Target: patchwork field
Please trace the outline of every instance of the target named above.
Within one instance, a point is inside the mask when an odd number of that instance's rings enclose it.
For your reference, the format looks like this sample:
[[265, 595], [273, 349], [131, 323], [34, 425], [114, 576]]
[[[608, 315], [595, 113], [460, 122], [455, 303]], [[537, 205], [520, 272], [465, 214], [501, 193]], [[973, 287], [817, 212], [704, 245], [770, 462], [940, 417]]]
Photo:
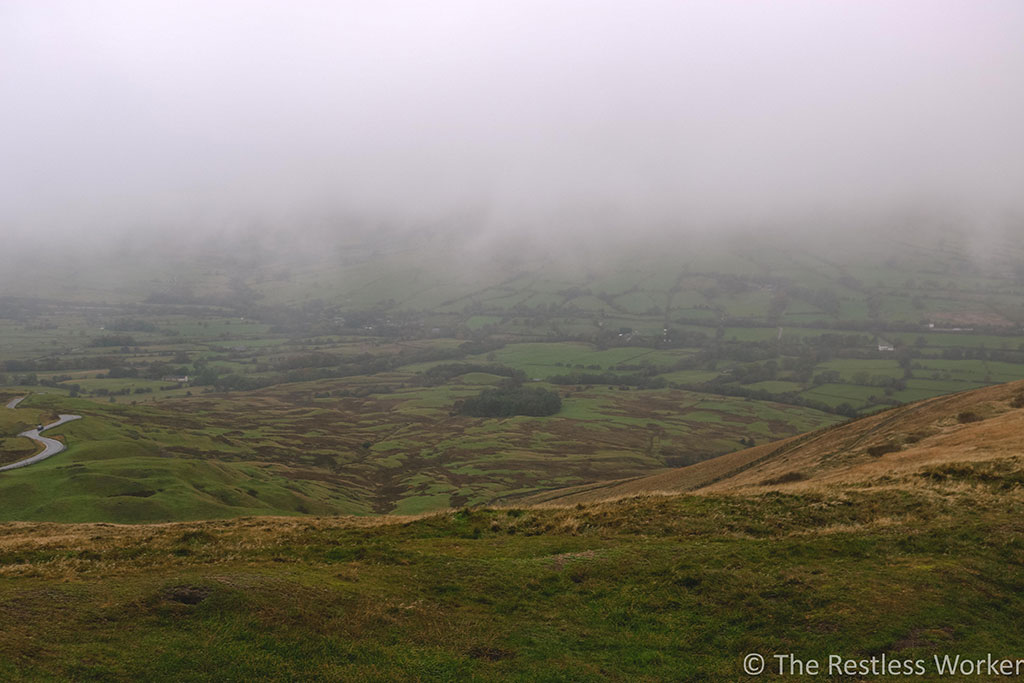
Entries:
[[[403, 514], [512, 500], [560, 488], [656, 473], [911, 402], [1024, 377], [1024, 312], [1015, 303], [1024, 290], [1013, 260], [1024, 252], [1016, 243], [981, 263], [956, 239], [927, 233], [848, 240], [838, 263], [833, 243], [767, 244], [755, 237], [660, 250], [653, 245], [630, 245], [613, 259], [580, 247], [575, 259], [504, 257], [449, 266], [453, 245], [438, 236], [411, 243], [370, 241], [321, 249], [300, 264], [258, 251], [224, 258], [104, 260], [42, 283], [32, 296], [18, 296], [20, 280], [0, 295], [0, 393], [30, 397], [19, 409], [0, 416], [0, 463], [21, 460], [36, 449], [17, 432], [60, 411], [87, 417], [56, 432], [70, 447], [57, 458], [0, 477], [0, 518], [85, 521], [174, 520], [257, 514]], [[459, 413], [461, 403], [512, 384], [557, 395], [561, 408], [547, 416], [470, 417]]]
[[593, 481], [639, 475], [742, 448], [749, 439], [772, 440], [838, 421], [838, 417], [805, 408], [673, 390], [629, 391], [605, 387], [566, 389], [562, 412], [552, 417], [473, 418], [451, 415], [452, 403], [502, 378], [472, 371], [439, 386], [419, 386], [416, 374], [396, 372], [373, 376], [286, 384], [256, 391], [169, 399], [148, 405], [129, 406], [34, 393], [6, 418], [25, 420], [46, 412], [73, 412], [86, 418], [54, 430], [70, 447], [58, 457], [0, 477], [0, 519], [155, 521], [275, 513], [292, 514], [415, 513], [433, 509], [482, 504], [548, 489]]

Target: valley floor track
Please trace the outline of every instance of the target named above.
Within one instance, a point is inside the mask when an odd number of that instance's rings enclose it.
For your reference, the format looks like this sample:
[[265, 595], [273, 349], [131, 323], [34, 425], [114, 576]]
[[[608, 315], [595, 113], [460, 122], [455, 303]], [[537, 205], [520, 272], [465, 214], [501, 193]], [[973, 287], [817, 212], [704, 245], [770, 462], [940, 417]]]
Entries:
[[[66, 446], [62, 442], [42, 436], [41, 432], [81, 418], [79, 415], [61, 414], [58, 420], [39, 429], [28, 430], [19, 434], [19, 436], [31, 439], [36, 442], [43, 445], [43, 451], [26, 459], [0, 467], [0, 471], [13, 470], [37, 463], [65, 450]], [[19, 403], [27, 397], [19, 397], [11, 400], [7, 405], [7, 409], [16, 409]]]

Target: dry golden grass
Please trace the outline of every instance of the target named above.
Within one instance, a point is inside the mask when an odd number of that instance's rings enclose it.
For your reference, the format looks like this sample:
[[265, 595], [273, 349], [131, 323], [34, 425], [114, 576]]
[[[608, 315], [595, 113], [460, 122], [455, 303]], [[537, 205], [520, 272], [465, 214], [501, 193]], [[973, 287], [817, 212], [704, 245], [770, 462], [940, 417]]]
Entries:
[[[216, 552], [201, 557], [204, 564], [235, 562], [241, 557], [288, 546], [309, 535], [340, 530], [400, 525], [435, 516], [451, 516], [451, 511], [414, 516], [259, 517], [193, 522], [129, 525], [102, 523], [83, 523], [79, 524], [20, 522], [0, 524], [0, 552], [10, 556], [22, 553], [33, 556], [31, 563], [8, 562], [0, 564], [0, 577], [31, 576], [64, 577], [68, 579], [84, 572], [109, 574], [130, 573], [158, 562], [161, 567], [185, 566], [197, 562], [192, 553], [175, 554], [191, 543], [215, 542]], [[136, 557], [123, 553], [125, 547], [140, 551]], [[40, 561], [40, 553], [50, 558]]]
[[937, 398], [888, 410], [847, 424], [721, 456], [701, 463], [653, 475], [549, 492], [528, 498], [525, 502], [537, 505], [555, 504], [566, 505], [642, 495], [671, 495], [683, 492], [755, 493], [770, 490], [801, 492], [852, 486], [864, 487], [921, 486], [926, 480], [921, 475], [934, 468], [960, 463], [979, 465], [997, 463], [1008, 472], [1022, 470], [1020, 459], [1024, 454], [1024, 409], [1013, 406], [1015, 398], [1024, 395], [1024, 382], [1015, 382]]
[[637, 495], [647, 495], [657, 492], [672, 494], [695, 490], [706, 486], [743, 468], [801, 437], [794, 437], [727, 454], [686, 467], [670, 470], [653, 475], [553, 490], [525, 498], [522, 502], [529, 505], [560, 504], [571, 504], [615, 499]]

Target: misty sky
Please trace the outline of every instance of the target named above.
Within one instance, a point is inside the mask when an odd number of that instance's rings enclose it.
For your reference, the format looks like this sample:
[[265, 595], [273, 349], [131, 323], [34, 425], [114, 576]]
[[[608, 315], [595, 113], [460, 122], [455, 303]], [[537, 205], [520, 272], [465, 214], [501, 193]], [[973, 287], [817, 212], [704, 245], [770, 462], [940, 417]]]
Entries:
[[981, 212], [1021, 212], [1024, 194], [1024, 4], [1018, 0], [738, 2], [552, 0], [400, 2], [127, 1], [39, 2], [0, 3], [0, 231], [10, 235], [92, 230], [188, 230], [300, 225], [304, 220], [353, 214], [412, 225], [464, 214], [497, 226], [547, 223], [565, 216], [614, 215], [637, 227], [771, 219], [792, 214], [936, 203]]

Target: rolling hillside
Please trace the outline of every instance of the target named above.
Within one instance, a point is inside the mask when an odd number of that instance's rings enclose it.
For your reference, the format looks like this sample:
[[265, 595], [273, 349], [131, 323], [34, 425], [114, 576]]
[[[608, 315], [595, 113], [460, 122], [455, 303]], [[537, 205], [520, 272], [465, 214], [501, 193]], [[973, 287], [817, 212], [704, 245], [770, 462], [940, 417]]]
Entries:
[[0, 619], [19, 626], [0, 632], [0, 674], [6, 680], [445, 680], [580, 681], [741, 680], [743, 655], [788, 653], [822, 662], [833, 653], [857, 663], [884, 656], [921, 663], [919, 680], [965, 680], [967, 668], [942, 675], [935, 656], [1012, 658], [1024, 648], [1018, 617], [1024, 608], [1021, 458], [1024, 384], [1010, 384], [929, 401], [657, 475], [537, 496], [538, 505], [467, 508], [411, 517], [259, 517], [164, 524], [64, 524], [29, 522], [0, 524]]
[[927, 482], [947, 481], [988, 482], [1003, 486], [1020, 480], [1024, 472], [1024, 382], [1016, 382], [945, 396], [899, 407], [842, 425], [736, 452], [689, 466], [653, 475], [547, 492], [528, 498], [526, 502], [568, 504], [652, 493], [794, 491], [820, 490], [838, 486], [875, 487], [915, 487]]

